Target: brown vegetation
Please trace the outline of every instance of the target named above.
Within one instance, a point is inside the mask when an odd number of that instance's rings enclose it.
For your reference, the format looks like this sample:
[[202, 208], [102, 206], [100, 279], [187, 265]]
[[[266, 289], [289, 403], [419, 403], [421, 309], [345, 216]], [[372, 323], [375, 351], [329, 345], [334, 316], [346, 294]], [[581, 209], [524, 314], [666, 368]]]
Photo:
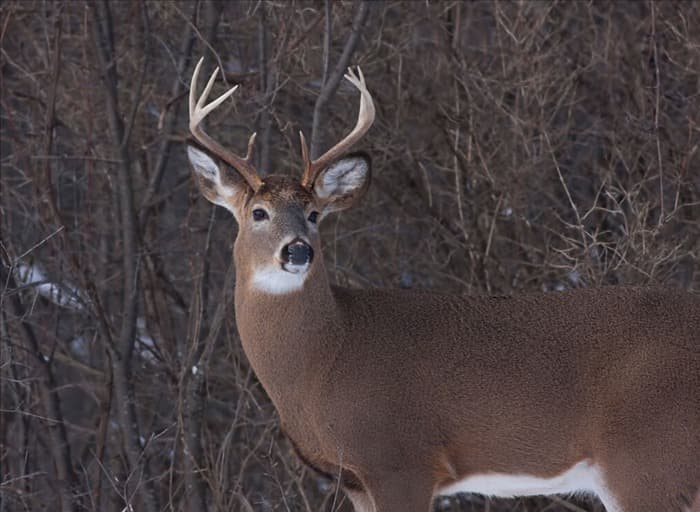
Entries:
[[[361, 207], [326, 221], [325, 256], [337, 282], [354, 287], [411, 287], [463, 293], [517, 293], [619, 283], [659, 283], [700, 291], [700, 100], [700, 7], [691, 2], [327, 2], [315, 1], [207, 2], [46, 2], [22, 0], [1, 4], [1, 178], [0, 511], [41, 510], [331, 510], [343, 501], [334, 486], [303, 468], [279, 433], [275, 414], [246, 362], [237, 337], [232, 304], [231, 244], [236, 228], [231, 215], [200, 198], [189, 177], [184, 150], [187, 86], [196, 60], [204, 54], [208, 73], [218, 61], [228, 83], [242, 86], [209, 123], [209, 131], [242, 154], [249, 132], [258, 131], [256, 162], [261, 171], [301, 174], [298, 129], [304, 130], [316, 155], [354, 124], [357, 97], [353, 87], [333, 82], [345, 56], [362, 67], [377, 105], [377, 120], [362, 145], [373, 157], [374, 181]], [[594, 502], [562, 499], [496, 500], [467, 496], [439, 501], [440, 510], [599, 510]]]

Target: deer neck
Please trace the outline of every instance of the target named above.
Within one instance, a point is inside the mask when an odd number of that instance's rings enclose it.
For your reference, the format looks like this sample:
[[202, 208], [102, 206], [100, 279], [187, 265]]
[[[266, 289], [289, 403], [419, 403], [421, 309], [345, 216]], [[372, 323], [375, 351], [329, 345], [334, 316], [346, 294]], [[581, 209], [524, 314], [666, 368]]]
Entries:
[[243, 265], [237, 265], [238, 272], [235, 293], [235, 302], [237, 325], [245, 353], [258, 378], [279, 410], [281, 403], [287, 405], [294, 402], [290, 395], [302, 396], [312, 391], [312, 387], [321, 379], [329, 359], [334, 357], [337, 349], [330, 336], [322, 336], [337, 317], [336, 303], [332, 293], [322, 259], [321, 254], [309, 272], [300, 288], [287, 293], [271, 293], [255, 286], [255, 275]]

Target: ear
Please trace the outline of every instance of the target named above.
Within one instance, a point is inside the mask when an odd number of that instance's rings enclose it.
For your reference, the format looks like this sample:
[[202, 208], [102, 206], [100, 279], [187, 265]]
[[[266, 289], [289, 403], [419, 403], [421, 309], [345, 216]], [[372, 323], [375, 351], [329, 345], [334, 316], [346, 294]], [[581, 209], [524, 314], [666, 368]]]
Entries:
[[336, 161], [318, 175], [313, 186], [313, 192], [318, 202], [322, 204], [324, 209], [323, 216], [331, 212], [345, 209], [351, 206], [364, 195], [370, 184], [371, 172], [371, 160], [368, 154], [362, 153], [354, 153]]
[[244, 199], [251, 190], [249, 186], [238, 173], [229, 171], [225, 168], [223, 169], [207, 154], [193, 146], [187, 145], [188, 156], [197, 185], [203, 195], [211, 202], [227, 209], [239, 220], [238, 210], [244, 203]]

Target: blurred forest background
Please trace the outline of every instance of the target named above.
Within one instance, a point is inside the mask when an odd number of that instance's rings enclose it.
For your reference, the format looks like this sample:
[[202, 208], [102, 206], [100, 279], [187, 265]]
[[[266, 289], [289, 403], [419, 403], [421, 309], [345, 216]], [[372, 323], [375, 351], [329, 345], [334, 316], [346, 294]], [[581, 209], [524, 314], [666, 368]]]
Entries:
[[[323, 227], [326, 259], [336, 282], [353, 287], [407, 287], [466, 294], [506, 294], [614, 284], [661, 284], [700, 291], [700, 100], [700, 10], [698, 2], [533, 2], [377, 1], [372, 3], [316, 1], [6, 1], [0, 5], [1, 83], [1, 180], [0, 511], [310, 511], [339, 509], [344, 499], [335, 486], [302, 467], [279, 432], [276, 415], [242, 354], [233, 313], [231, 248], [237, 227], [231, 215], [200, 197], [190, 177], [183, 144], [187, 137], [187, 94], [194, 63], [205, 55], [205, 75], [219, 64], [225, 71], [212, 96], [235, 84], [242, 86], [209, 121], [209, 132], [241, 153], [252, 130], [259, 132], [256, 161], [261, 171], [301, 175], [298, 129], [313, 139], [316, 151], [325, 149], [355, 125], [358, 92], [335, 79], [347, 64], [360, 64], [377, 106], [377, 121], [359, 147], [373, 155], [374, 179], [362, 206], [329, 219]], [[601, 511], [595, 500], [560, 498], [493, 500], [468, 495], [438, 500], [435, 508], [445, 511]]]

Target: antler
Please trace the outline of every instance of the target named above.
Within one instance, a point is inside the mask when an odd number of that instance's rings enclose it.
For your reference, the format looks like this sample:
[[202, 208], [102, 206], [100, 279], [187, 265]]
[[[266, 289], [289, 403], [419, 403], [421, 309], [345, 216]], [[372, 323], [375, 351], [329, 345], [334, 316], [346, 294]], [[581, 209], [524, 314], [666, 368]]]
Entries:
[[221, 96], [207, 105], [204, 106], [220, 68], [215, 69], [199, 99], [196, 99], [196, 86], [200, 69], [204, 59], [201, 57], [194, 71], [190, 85], [189, 104], [189, 127], [192, 134], [203, 146], [238, 171], [255, 192], [263, 183], [255, 168], [251, 163], [256, 134], [255, 132], [249, 138], [246, 157], [244, 158], [226, 149], [204, 132], [201, 124], [205, 117], [233, 94], [238, 87], [238, 84]]
[[306, 188], [311, 187], [319, 172], [324, 169], [343, 154], [367, 132], [373, 123], [375, 116], [375, 109], [371, 95], [368, 90], [361, 70], [358, 65], [356, 75], [350, 67], [344, 77], [355, 86], [361, 93], [360, 107], [356, 126], [348, 135], [316, 160], [309, 161], [308, 148], [303, 134], [300, 130], [302, 156], [305, 168], [301, 183]]

